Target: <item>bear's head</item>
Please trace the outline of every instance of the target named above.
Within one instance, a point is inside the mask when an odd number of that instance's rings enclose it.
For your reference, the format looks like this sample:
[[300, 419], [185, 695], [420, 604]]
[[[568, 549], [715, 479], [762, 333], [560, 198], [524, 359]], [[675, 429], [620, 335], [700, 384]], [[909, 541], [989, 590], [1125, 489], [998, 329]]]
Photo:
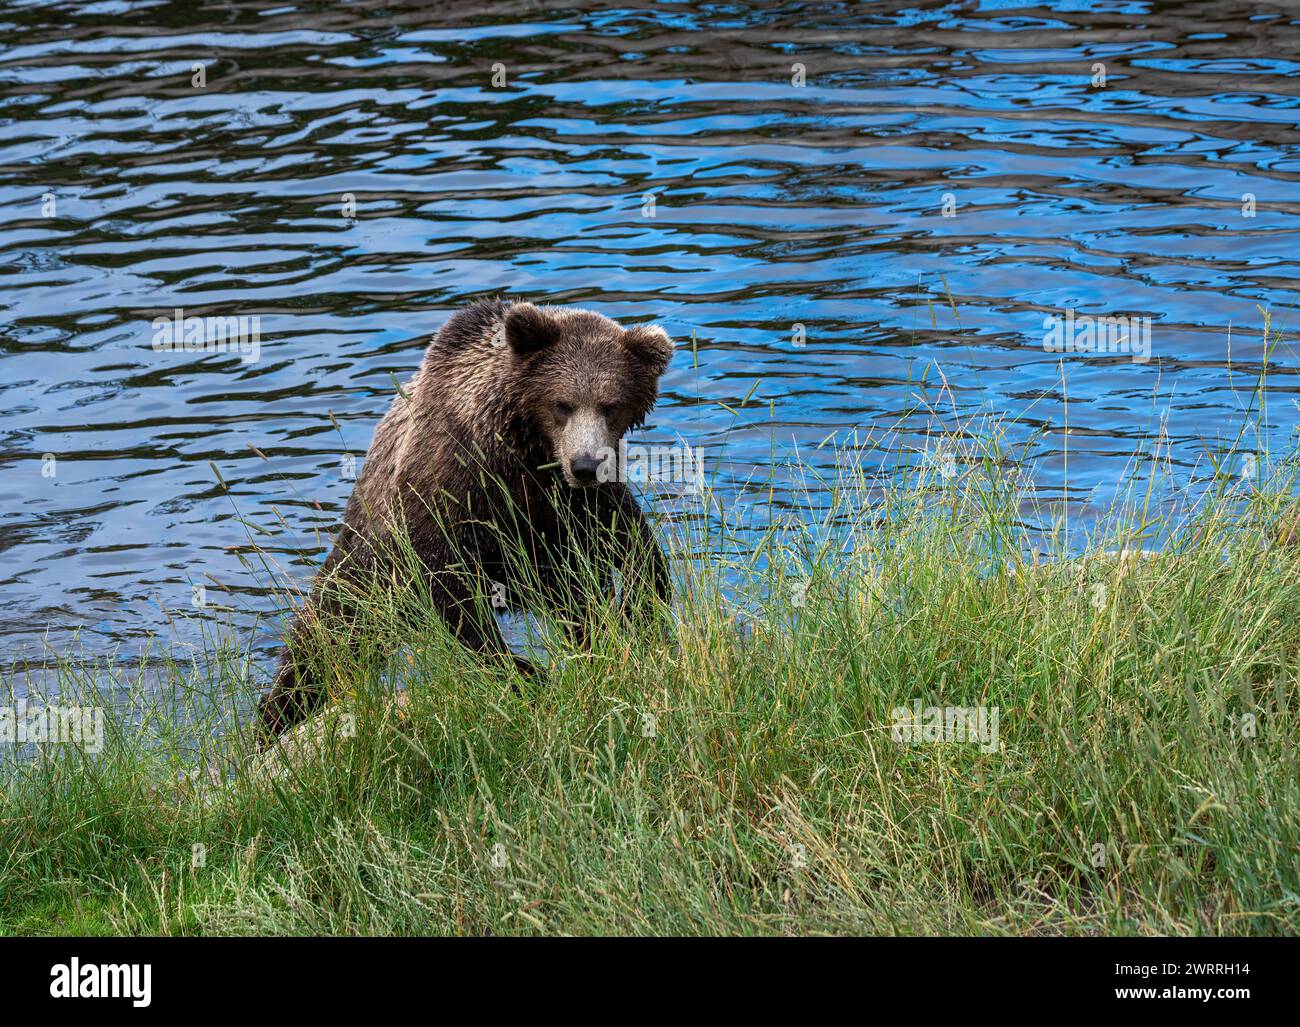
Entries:
[[619, 442], [627, 431], [640, 425], [650, 413], [658, 395], [658, 381], [673, 354], [674, 345], [664, 330], [651, 324], [627, 329], [599, 314], [581, 309], [543, 308], [525, 302], [510, 306], [504, 321], [504, 336], [518, 371], [528, 424], [571, 486], [583, 487], [614, 479]]

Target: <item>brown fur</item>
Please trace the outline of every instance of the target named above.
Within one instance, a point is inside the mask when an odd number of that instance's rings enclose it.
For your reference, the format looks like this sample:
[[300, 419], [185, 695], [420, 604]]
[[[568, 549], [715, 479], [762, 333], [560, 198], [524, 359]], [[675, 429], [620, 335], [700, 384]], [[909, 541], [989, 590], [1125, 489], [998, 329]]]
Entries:
[[589, 618], [580, 568], [597, 567], [600, 589], [613, 596], [613, 571], [621, 571], [624, 611], [644, 612], [671, 598], [665, 560], [629, 488], [618, 480], [576, 488], [592, 440], [607, 438], [614, 446], [626, 431], [641, 424], [657, 399], [657, 383], [672, 353], [672, 343], [659, 327], [645, 326], [627, 330], [595, 312], [488, 301], [475, 303], [451, 316], [430, 345], [420, 368], [381, 421], [344, 516], [344, 526], [289, 637], [275, 680], [259, 707], [266, 734], [276, 736], [315, 709], [324, 690], [310, 670], [309, 645], [320, 629], [358, 647], [366, 628], [341, 587], [390, 580], [397, 575], [387, 551], [397, 530], [409, 537], [440, 615], [466, 647], [533, 673], [532, 664], [511, 655], [485, 601], [496, 582], [504, 584], [507, 608], [520, 609], [525, 588], [507, 554], [529, 553], [547, 612], [563, 619], [577, 643], [585, 640]]

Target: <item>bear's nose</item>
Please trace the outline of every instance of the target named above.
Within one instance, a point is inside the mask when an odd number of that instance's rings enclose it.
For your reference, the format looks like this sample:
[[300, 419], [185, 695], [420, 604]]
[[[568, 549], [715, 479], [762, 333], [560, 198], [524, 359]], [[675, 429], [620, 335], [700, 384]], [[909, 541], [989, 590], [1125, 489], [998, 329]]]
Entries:
[[570, 465], [571, 472], [575, 480], [582, 484], [587, 485], [595, 483], [597, 479], [597, 472], [601, 462], [592, 454], [586, 453], [573, 458]]

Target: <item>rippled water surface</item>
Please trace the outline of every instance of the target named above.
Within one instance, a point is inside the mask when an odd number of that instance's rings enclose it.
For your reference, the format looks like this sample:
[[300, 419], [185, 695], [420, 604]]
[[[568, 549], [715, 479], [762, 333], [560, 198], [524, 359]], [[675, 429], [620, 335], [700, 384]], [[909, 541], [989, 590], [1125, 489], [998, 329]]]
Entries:
[[[619, 320], [661, 322], [682, 345], [644, 438], [702, 444], [723, 491], [737, 497], [777, 454], [830, 463], [829, 439], [863, 441], [917, 460], [931, 435], [979, 412], [1006, 417], [1010, 442], [1030, 443], [1026, 464], [1041, 507], [1084, 519], [1108, 502], [1140, 442], [1167, 422], [1173, 485], [1192, 480], [1240, 422], [1261, 357], [1262, 307], [1285, 335], [1274, 356], [1266, 439], [1285, 447], [1298, 420], [1293, 339], [1300, 246], [1300, 17], [1280, 3], [1014, 3], [587, 6], [251, 3], [0, 3], [0, 554], [0, 627], [9, 657], [71, 635], [100, 651], [170, 629], [167, 610], [188, 609], [195, 583], [242, 624], [275, 605], [239, 557], [253, 536], [289, 572], [308, 575], [349, 493], [346, 454], [364, 455], [376, 421], [450, 310], [489, 293], [593, 307]], [[1151, 319], [1150, 359], [1045, 352], [1044, 317], [1065, 312]], [[261, 317], [260, 357], [154, 351], [151, 319], [179, 307], [192, 315]]]

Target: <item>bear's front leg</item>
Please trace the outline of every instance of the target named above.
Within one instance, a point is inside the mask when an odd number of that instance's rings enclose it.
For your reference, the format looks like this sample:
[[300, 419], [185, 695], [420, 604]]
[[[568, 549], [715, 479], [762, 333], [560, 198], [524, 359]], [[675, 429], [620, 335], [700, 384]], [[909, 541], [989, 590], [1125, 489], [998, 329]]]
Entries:
[[319, 644], [320, 626], [314, 623], [316, 612], [309, 606], [298, 614], [291, 628], [279, 661], [273, 682], [259, 703], [259, 748], [264, 748], [285, 732], [315, 712], [325, 698], [326, 686], [319, 674], [322, 657]]
[[462, 645], [489, 661], [511, 664], [519, 674], [526, 677], [540, 676], [541, 670], [533, 662], [517, 655], [510, 649], [490, 608], [493, 592], [488, 581], [477, 582], [460, 574], [443, 576], [434, 583], [433, 596], [437, 610], [451, 632]]
[[326, 663], [346, 651], [355, 657], [360, 650], [360, 639], [368, 636], [358, 609], [341, 594], [331, 592], [329, 575], [323, 572], [307, 603], [294, 619], [281, 654], [273, 682], [259, 703], [259, 747], [265, 747], [286, 731], [316, 712], [325, 701], [328, 685], [321, 675]]
[[314, 581], [308, 599], [292, 621], [273, 681], [259, 704], [259, 744], [264, 747], [321, 707], [328, 691], [328, 676], [341, 663], [368, 664], [379, 658], [372, 651], [379, 640], [365, 614], [365, 603], [358, 600], [381, 584], [383, 576], [376, 576], [370, 545], [344, 532]]
[[619, 554], [622, 583], [620, 609], [632, 621], [643, 623], [652, 620], [662, 606], [670, 606], [672, 598], [671, 582], [665, 556], [648, 521], [632, 493], [623, 485], [618, 490], [614, 521], [615, 553]]

